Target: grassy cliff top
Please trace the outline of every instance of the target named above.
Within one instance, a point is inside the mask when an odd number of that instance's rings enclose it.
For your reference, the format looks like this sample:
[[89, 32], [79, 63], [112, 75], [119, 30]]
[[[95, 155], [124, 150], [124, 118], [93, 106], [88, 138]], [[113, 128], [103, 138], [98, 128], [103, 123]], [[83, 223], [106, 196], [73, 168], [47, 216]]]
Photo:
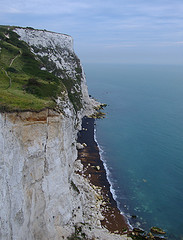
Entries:
[[20, 40], [18, 35], [13, 31], [14, 27], [4, 26], [0, 26], [0, 111], [16, 111], [31, 110], [38, 111], [45, 108], [53, 108], [56, 106], [55, 99], [62, 93], [60, 92], [66, 91], [66, 88], [60, 79], [54, 75], [45, 70], [41, 70], [42, 65], [41, 61], [37, 60], [33, 54], [31, 53], [30, 48], [26, 43]]
[[51, 31], [44, 29], [36, 29], [32, 27], [27, 27], [13, 26], [8, 26], [0, 25], [0, 27], [3, 26], [1, 27], [6, 27], [7, 28], [8, 27], [12, 29], [20, 29], [18, 28], [23, 29], [25, 29], [35, 31], [33, 30], [40, 31], [46, 31], [44, 32], [59, 34], [64, 35], [69, 37], [73, 37], [71, 35], [63, 33], [59, 33], [57, 32]]

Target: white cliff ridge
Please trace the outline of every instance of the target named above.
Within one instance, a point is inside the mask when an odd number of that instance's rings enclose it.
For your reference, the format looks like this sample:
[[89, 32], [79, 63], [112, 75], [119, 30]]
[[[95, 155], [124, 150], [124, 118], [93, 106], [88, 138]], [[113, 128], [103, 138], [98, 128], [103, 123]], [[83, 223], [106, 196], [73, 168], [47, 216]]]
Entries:
[[71, 91], [73, 95], [73, 93], [80, 94], [82, 101], [82, 108], [83, 106], [86, 112], [87, 110], [86, 115], [93, 111], [93, 106], [96, 105], [96, 102], [89, 98], [85, 75], [81, 64], [79, 59], [74, 52], [73, 47], [73, 40], [71, 36], [63, 34], [53, 32], [49, 32], [44, 30], [39, 30], [20, 28], [16, 28], [15, 30], [18, 35], [20, 35], [20, 39], [24, 41], [31, 47], [31, 51], [43, 62], [43, 70], [45, 69], [54, 74], [60, 78], [70, 79], [71, 78], [76, 81], [73, 81]]
[[[88, 115], [93, 113], [93, 108], [97, 103], [89, 98], [84, 74], [80, 62], [73, 52], [72, 43], [72, 38], [66, 35], [31, 29], [16, 28], [16, 32], [20, 35], [21, 39], [29, 44], [34, 54], [40, 59], [46, 56], [46, 58], [50, 64], [45, 64], [44, 68], [60, 77], [66, 74], [76, 80], [79, 73], [81, 78], [81, 84], [76, 83], [73, 87], [73, 91], [80, 91], [81, 95], [82, 108], [77, 113], [67, 96], [65, 101], [57, 99], [58, 107], [62, 107], [62, 111], [47, 109], [38, 113], [29, 111], [25, 112], [4, 113], [0, 113], [0, 224], [0, 239], [5, 240], [53, 240], [68, 239], [78, 228], [84, 239], [130, 239], [125, 236], [121, 236], [109, 233], [106, 229], [102, 228], [100, 222], [103, 218], [100, 209], [101, 202], [98, 191], [82, 176], [82, 163], [77, 158], [76, 140], [78, 131], [81, 126], [81, 120], [84, 115]], [[81, 73], [76, 71], [81, 68]]]

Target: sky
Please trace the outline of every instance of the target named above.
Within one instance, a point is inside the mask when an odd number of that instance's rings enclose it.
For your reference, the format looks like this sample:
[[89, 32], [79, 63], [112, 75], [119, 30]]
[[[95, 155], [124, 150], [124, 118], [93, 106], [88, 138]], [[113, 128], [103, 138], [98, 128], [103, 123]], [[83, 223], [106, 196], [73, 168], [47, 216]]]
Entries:
[[12, 25], [42, 29], [68, 34], [72, 36], [74, 40], [74, 48], [76, 53], [83, 63], [113, 63], [136, 64], [183, 64], [183, 0], [15, 0], [0, 0], [0, 25]]

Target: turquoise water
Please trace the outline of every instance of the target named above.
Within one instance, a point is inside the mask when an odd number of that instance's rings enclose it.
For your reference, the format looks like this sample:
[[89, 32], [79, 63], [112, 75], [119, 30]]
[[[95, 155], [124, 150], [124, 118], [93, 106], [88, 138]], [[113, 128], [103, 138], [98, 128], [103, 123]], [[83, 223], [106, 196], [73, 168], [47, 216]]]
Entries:
[[[131, 223], [135, 226], [139, 226], [147, 230], [152, 226], [158, 226], [166, 231], [168, 236], [171, 240], [183, 238], [183, 66], [131, 65], [118, 65], [86, 64], [84, 67], [86, 74], [89, 91], [92, 96], [109, 105], [106, 109], [107, 115], [106, 119], [97, 121], [97, 138], [99, 143], [104, 151], [103, 156], [110, 172], [110, 177], [117, 199], [120, 208], [129, 218]], [[131, 219], [130, 215], [136, 215], [136, 219]]]

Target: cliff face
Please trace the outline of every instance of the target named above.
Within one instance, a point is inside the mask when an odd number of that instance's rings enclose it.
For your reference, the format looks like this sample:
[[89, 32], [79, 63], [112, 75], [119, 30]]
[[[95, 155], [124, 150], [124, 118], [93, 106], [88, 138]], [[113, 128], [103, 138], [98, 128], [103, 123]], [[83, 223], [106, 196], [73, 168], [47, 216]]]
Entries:
[[93, 108], [97, 103], [89, 98], [85, 78], [82, 67], [79, 60], [75, 54], [72, 47], [72, 38], [66, 35], [31, 29], [16, 28], [15, 31], [19, 34], [21, 39], [27, 43], [42, 65], [42, 71], [46, 69], [63, 80], [67, 88], [67, 93], [63, 93], [62, 96], [57, 98], [57, 107], [55, 110], [47, 109], [38, 113], [29, 111], [8, 113], [0, 113], [0, 222], [0, 239], [5, 240], [50, 240], [65, 239], [75, 232], [77, 228], [83, 237], [103, 239], [118, 239], [118, 237], [112, 237], [106, 230], [101, 228], [100, 222], [103, 218], [100, 211], [101, 199], [95, 188], [82, 176], [82, 171], [83, 167], [81, 163], [77, 158], [76, 140], [78, 131], [81, 126], [81, 120], [84, 115], [93, 114]]
[[[70, 198], [67, 197], [70, 188], [68, 179], [70, 178], [71, 170], [69, 167], [76, 158], [76, 151], [72, 145], [75, 140], [73, 133], [73, 124], [71, 119], [62, 117], [54, 113], [49, 114], [49, 111], [45, 111], [38, 114], [33, 113], [9, 114], [1, 114], [1, 131], [0, 135], [1, 143], [1, 223], [1, 239], [48, 239], [49, 225], [53, 227], [56, 220], [58, 221], [59, 216], [62, 216], [62, 222], [66, 224], [72, 215]], [[62, 208], [59, 212], [60, 205]]]
[[0, 119], [0, 151], [1, 175], [0, 182], [1, 186], [0, 197], [0, 214], [1, 218], [0, 239], [60, 239], [69, 235], [74, 231], [74, 225], [78, 223], [86, 223], [97, 225], [97, 220], [101, 219], [99, 212], [92, 217], [90, 205], [93, 201], [94, 208], [98, 209], [94, 191], [83, 177], [75, 173], [75, 170], [83, 169], [79, 161], [75, 161], [77, 158], [76, 141], [77, 133], [73, 119], [62, 115], [50, 110], [46, 110], [39, 113], [26, 112], [22, 113], [1, 114]]
[[[63, 236], [67, 236], [73, 232], [74, 224], [85, 221], [83, 215], [86, 204], [84, 192], [81, 188], [84, 188], [83, 183], [84, 179], [74, 173], [75, 165], [83, 167], [76, 163], [77, 155], [76, 144], [77, 132], [80, 126], [81, 117], [92, 109], [92, 105], [88, 96], [84, 75], [79, 60], [73, 52], [72, 43], [72, 38], [65, 35], [42, 31], [17, 28], [15, 31], [19, 34], [22, 40], [28, 43], [32, 50], [43, 63], [43, 68], [48, 70], [61, 78], [72, 78], [74, 83], [68, 91], [73, 94], [77, 91], [82, 104], [80, 111], [76, 112], [71, 101], [65, 93], [65, 99], [57, 98], [57, 111], [49, 110], [44, 110], [39, 113], [30, 112], [12, 113], [0, 113], [0, 183], [1, 187], [0, 194], [0, 239], [59, 239]], [[76, 81], [80, 79], [80, 84]], [[90, 198], [94, 198], [93, 194]], [[78, 74], [78, 69], [81, 69]], [[79, 194], [81, 190], [83, 193]]]
[[[43, 64], [42, 69], [46, 69], [61, 78], [64, 78], [72, 84], [64, 98], [57, 98], [57, 111], [49, 110], [45, 110], [38, 113], [31, 112], [11, 113], [0, 113], [0, 164], [1, 168], [0, 181], [1, 188], [0, 193], [0, 239], [59, 239], [63, 236], [65, 237], [71, 234], [74, 230], [74, 225], [79, 222], [85, 222], [84, 213], [89, 205], [88, 199], [95, 201], [95, 194], [88, 194], [86, 199], [84, 188], [88, 185], [87, 192], [90, 187], [87, 182], [83, 184], [84, 178], [76, 174], [74, 169], [78, 170], [78, 166], [81, 168], [80, 162], [74, 162], [77, 158], [76, 142], [77, 132], [80, 126], [82, 116], [88, 112], [92, 111], [92, 105], [88, 96], [85, 78], [79, 60], [73, 52], [72, 43], [72, 38], [66, 35], [36, 30], [17, 28], [15, 31], [19, 34], [22, 40], [28, 43], [34, 53]], [[80, 111], [76, 113], [72, 101], [68, 95], [75, 94], [82, 105]], [[92, 220], [97, 222], [97, 218]]]

